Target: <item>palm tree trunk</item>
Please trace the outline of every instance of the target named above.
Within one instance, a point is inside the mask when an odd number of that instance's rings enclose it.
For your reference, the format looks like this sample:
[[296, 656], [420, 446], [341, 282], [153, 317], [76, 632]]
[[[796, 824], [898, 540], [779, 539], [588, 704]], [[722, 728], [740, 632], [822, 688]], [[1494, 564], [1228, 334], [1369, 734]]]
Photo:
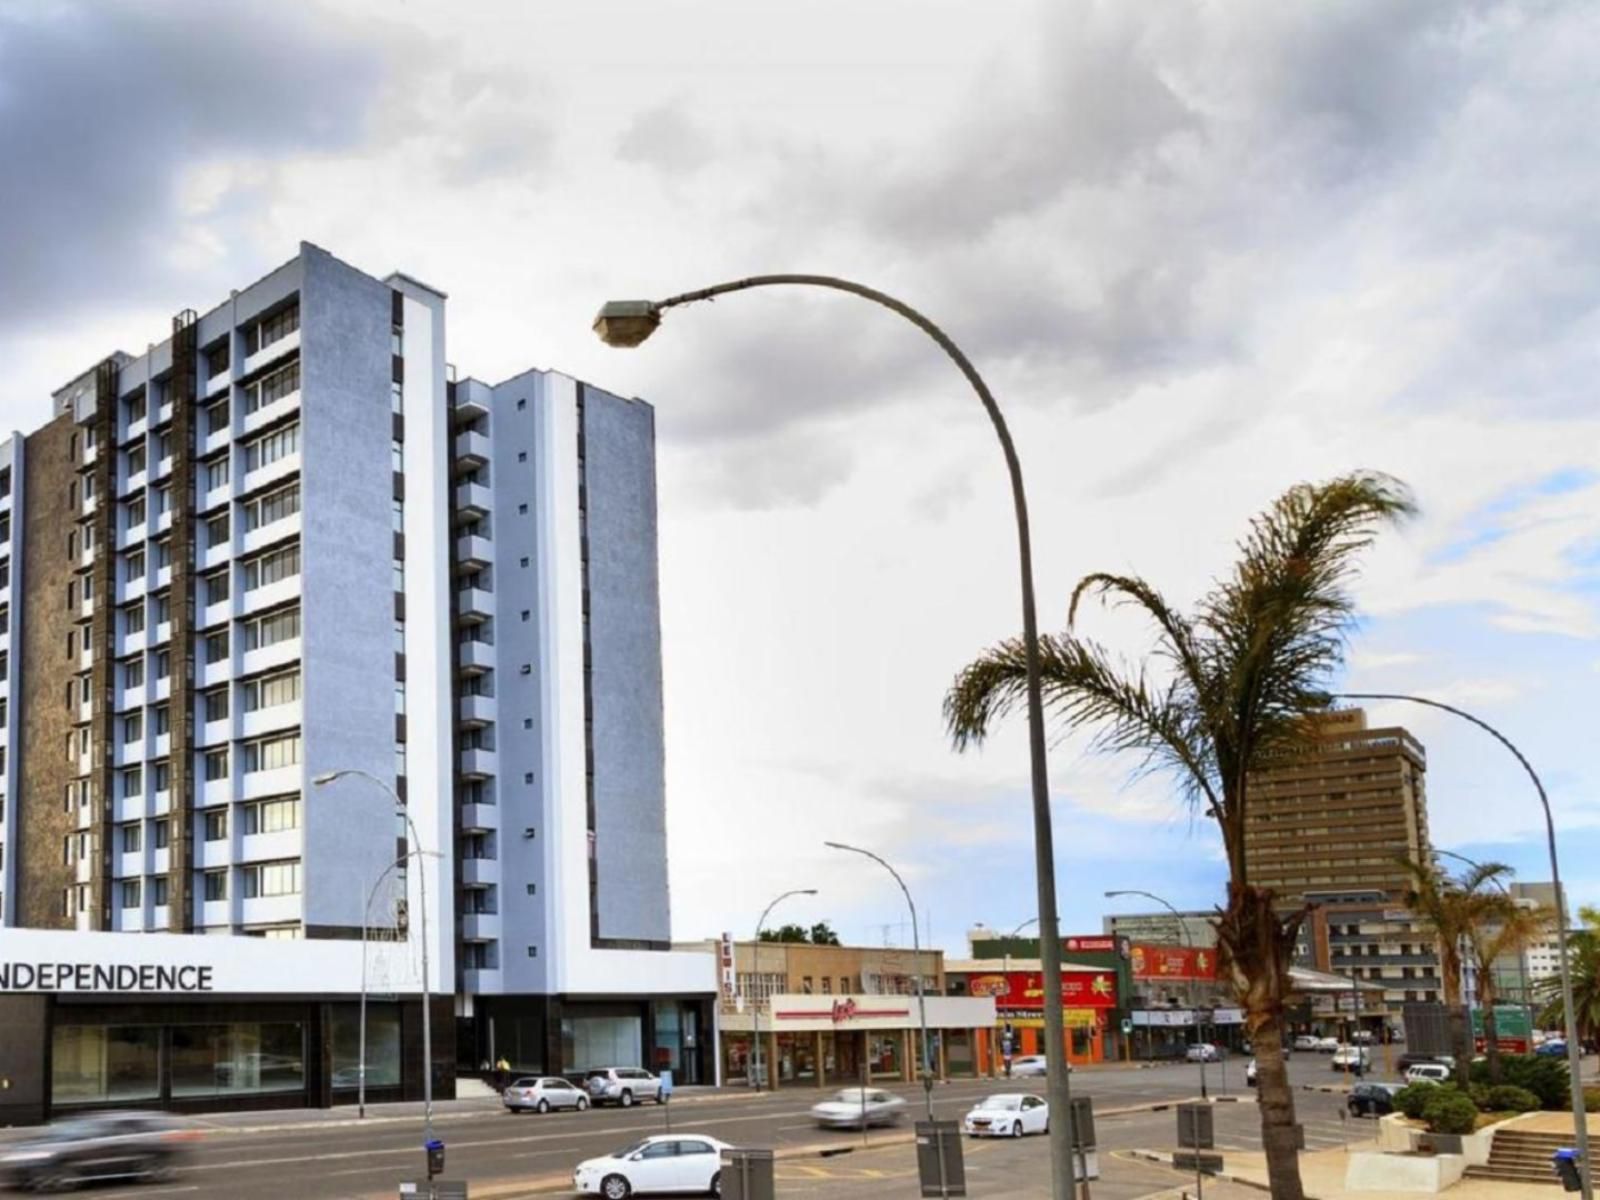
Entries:
[[1273, 892], [1245, 884], [1229, 883], [1229, 906], [1217, 922], [1220, 951], [1244, 1011], [1246, 1028], [1255, 1051], [1258, 1083], [1258, 1104], [1270, 1192], [1273, 1200], [1305, 1200], [1299, 1169], [1301, 1139], [1283, 1049], [1283, 1021], [1294, 942], [1305, 912], [1284, 918], [1273, 912]]
[[1448, 1006], [1447, 1012], [1457, 1081], [1463, 1089], [1468, 1086], [1470, 1064], [1472, 1057], [1472, 1042], [1470, 1034], [1470, 1022], [1465, 1005], [1459, 1002]]
[[1488, 1074], [1491, 1085], [1499, 1085], [1502, 1081], [1501, 1057], [1498, 1045], [1497, 1022], [1492, 999], [1486, 996], [1483, 999], [1483, 1025]]

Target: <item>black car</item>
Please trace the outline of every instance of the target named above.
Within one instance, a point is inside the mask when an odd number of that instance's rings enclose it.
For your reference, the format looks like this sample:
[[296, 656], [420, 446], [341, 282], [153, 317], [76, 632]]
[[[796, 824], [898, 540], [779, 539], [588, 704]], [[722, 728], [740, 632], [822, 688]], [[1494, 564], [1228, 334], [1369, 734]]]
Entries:
[[132, 1177], [151, 1180], [168, 1179], [187, 1153], [190, 1141], [198, 1135], [161, 1113], [119, 1112], [89, 1115], [55, 1123], [38, 1137], [8, 1146], [0, 1157], [0, 1179], [13, 1188], [38, 1191], [60, 1191], [85, 1181]]
[[1399, 1089], [1398, 1085], [1379, 1083], [1362, 1082], [1353, 1085], [1347, 1097], [1347, 1108], [1352, 1116], [1382, 1116], [1395, 1112], [1394, 1095]]

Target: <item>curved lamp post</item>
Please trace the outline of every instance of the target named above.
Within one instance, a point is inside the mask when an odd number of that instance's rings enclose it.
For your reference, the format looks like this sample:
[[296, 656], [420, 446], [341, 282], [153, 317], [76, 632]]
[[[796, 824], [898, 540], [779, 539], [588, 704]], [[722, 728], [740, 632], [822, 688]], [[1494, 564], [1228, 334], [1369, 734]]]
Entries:
[[[431, 985], [428, 944], [428, 911], [426, 887], [426, 870], [425, 865], [418, 874], [421, 915], [420, 927], [422, 982], [422, 1006], [424, 1110], [424, 1139], [431, 1143], [434, 1139], [432, 1092], [431, 1021], [430, 1011]], [[347, 777], [360, 777], [380, 788], [393, 802], [395, 813], [403, 819], [410, 835], [414, 853], [422, 853], [422, 843], [414, 823], [404, 803], [390, 784], [363, 769], [349, 768], [322, 773], [314, 777], [313, 785], [322, 787]], [[432, 1158], [429, 1154], [428, 1179], [433, 1179]]]
[[358, 1119], [365, 1119], [367, 1057], [368, 946], [371, 909], [379, 888], [394, 870], [413, 858], [422, 857], [439, 858], [437, 852], [412, 849], [383, 868], [366, 895], [363, 909], [360, 1007], [359, 1014], [358, 1071]]
[[[1107, 890], [1104, 897], [1141, 896], [1163, 906], [1173, 915], [1181, 945], [1192, 948], [1192, 942], [1179, 910], [1164, 898], [1151, 892], [1134, 889]], [[1202, 1050], [1200, 1061], [1200, 1082], [1202, 1100], [1209, 1099], [1206, 1060]], [[1194, 1004], [1194, 1011], [1197, 1043], [1202, 1035], [1199, 1017], [1199, 1004]], [[1199, 998], [1198, 985], [1194, 984], [1191, 993], [1192, 998]], [[1226, 1091], [1226, 1075], [1224, 1066], [1224, 1091]]]
[[1568, 961], [1566, 901], [1560, 878], [1554, 821], [1549, 799], [1541, 780], [1529, 761], [1511, 740], [1479, 717], [1443, 702], [1407, 694], [1361, 693], [1333, 693], [1331, 699], [1397, 701], [1413, 703], [1445, 711], [1482, 729], [1504, 746], [1516, 759], [1533, 783], [1542, 808], [1546, 826], [1548, 852], [1553, 885], [1556, 895], [1560, 950], [1558, 958], [1570, 1076], [1576, 1147], [1581, 1163], [1579, 1171], [1583, 1200], [1593, 1200], [1592, 1171], [1581, 1071], [1581, 1048], [1578, 1040], [1570, 969]]
[[922, 1081], [928, 1121], [932, 1122], [934, 1118], [931, 1098], [933, 1082], [932, 1078], [931, 1049], [928, 1036], [922, 966], [920, 955], [920, 939], [916, 910], [908, 889], [899, 873], [885, 860], [872, 851], [846, 844], [825, 840], [824, 845], [830, 848], [855, 853], [871, 859], [889, 872], [899, 886], [906, 900], [912, 921], [913, 943], [913, 968], [921, 1034]]
[[[783, 900], [796, 895], [814, 896], [818, 894], [816, 889], [794, 889], [783, 893], [772, 900], [763, 911], [756, 925], [754, 942], [752, 948], [752, 967], [753, 991], [759, 991], [760, 980], [759, 961], [762, 929], [771, 910]], [[752, 998], [752, 1012], [754, 1025], [750, 1074], [756, 1091], [761, 1091], [760, 1014], [761, 997], [755, 994]]]
[[[1070, 1082], [1068, 1078], [1061, 977], [1061, 948], [1055, 886], [1052, 813], [1050, 809], [1039, 649], [1028, 511], [1019, 460], [1007, 425], [990, 390], [964, 352], [930, 319], [896, 298], [858, 283], [830, 276], [809, 274], [767, 274], [728, 282], [659, 300], [612, 301], [601, 307], [592, 327], [609, 346], [631, 348], [639, 345], [655, 331], [665, 310], [731, 293], [767, 286], [807, 286], [846, 292], [888, 308], [917, 326], [945, 351], [975, 391], [996, 432], [1008, 470], [1017, 530], [1027, 684], [1031, 788], [1044, 993], [1048, 1098], [1058, 1113], [1071, 1114]], [[1074, 1122], [1069, 1118], [1051, 1123], [1050, 1136], [1053, 1200], [1067, 1200], [1073, 1193]], [[1088, 1196], [1088, 1178], [1083, 1179], [1083, 1195]]]
[[[1529, 1025], [1529, 1040], [1528, 1049], [1532, 1050], [1532, 1033], [1534, 1025], [1526, 963], [1526, 946], [1518, 946], [1519, 985], [1522, 994], [1525, 1017]], [[1483, 864], [1456, 852], [1435, 848], [1432, 853], [1457, 860], [1475, 870], [1481, 868]], [[1506, 897], [1510, 898], [1509, 888], [1496, 878], [1495, 883]]]

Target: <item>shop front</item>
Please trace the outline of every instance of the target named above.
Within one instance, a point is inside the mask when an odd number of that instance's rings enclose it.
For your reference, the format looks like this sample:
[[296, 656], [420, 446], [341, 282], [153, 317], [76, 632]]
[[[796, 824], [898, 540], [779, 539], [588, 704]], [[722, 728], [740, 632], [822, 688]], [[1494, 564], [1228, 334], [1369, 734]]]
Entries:
[[[959, 977], [968, 995], [990, 997], [995, 1005], [997, 1022], [987, 1048], [991, 1061], [1002, 1068], [1008, 1044], [1013, 1056], [1045, 1054], [1043, 975], [1036, 969], [988, 969], [986, 964], [979, 963]], [[1067, 1056], [1074, 1065], [1106, 1061], [1110, 1053], [1119, 993], [1115, 971], [1073, 968], [1062, 970], [1063, 1016]]]
[[[762, 1049], [759, 1075], [762, 1086], [843, 1086], [865, 1082], [906, 1082], [914, 1079], [923, 1054], [918, 1006], [915, 996], [779, 994], [763, 1007], [759, 1018]], [[992, 999], [930, 996], [925, 999], [928, 1033], [927, 1054], [936, 1078], [973, 1077], [983, 1072], [982, 1035], [995, 1024]], [[723, 1083], [732, 1085], [751, 1084], [757, 1074], [753, 1061], [756, 1015], [747, 1009], [723, 1012], [720, 1033]]]
[[677, 1085], [712, 1083], [713, 1039], [711, 1035], [713, 998], [709, 992], [703, 995], [603, 997], [517, 995], [476, 997], [472, 1016], [459, 1019], [457, 1027], [457, 1068], [463, 1072], [478, 1071], [483, 1065], [506, 1061], [514, 1074], [546, 1074], [576, 1077], [591, 1069], [622, 1066], [672, 1072]]

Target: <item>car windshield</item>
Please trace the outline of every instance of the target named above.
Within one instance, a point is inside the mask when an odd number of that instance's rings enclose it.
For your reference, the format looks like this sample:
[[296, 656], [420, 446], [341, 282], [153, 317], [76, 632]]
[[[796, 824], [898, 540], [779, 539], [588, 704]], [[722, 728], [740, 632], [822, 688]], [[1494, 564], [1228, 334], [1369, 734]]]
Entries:
[[1013, 1095], [996, 1095], [984, 1099], [977, 1107], [982, 1110], [1015, 1111], [1021, 1108], [1021, 1097]]
[[652, 1143], [647, 1139], [643, 1139], [630, 1144], [623, 1148], [613, 1152], [611, 1157], [618, 1159], [624, 1159], [642, 1150]]
[[861, 1105], [865, 1099], [869, 1103], [874, 1096], [860, 1088], [849, 1088], [837, 1092], [832, 1098], [834, 1102]]
[[107, 1123], [103, 1121], [74, 1120], [52, 1124], [44, 1133], [40, 1140], [49, 1141], [75, 1141], [104, 1136], [107, 1129]]

